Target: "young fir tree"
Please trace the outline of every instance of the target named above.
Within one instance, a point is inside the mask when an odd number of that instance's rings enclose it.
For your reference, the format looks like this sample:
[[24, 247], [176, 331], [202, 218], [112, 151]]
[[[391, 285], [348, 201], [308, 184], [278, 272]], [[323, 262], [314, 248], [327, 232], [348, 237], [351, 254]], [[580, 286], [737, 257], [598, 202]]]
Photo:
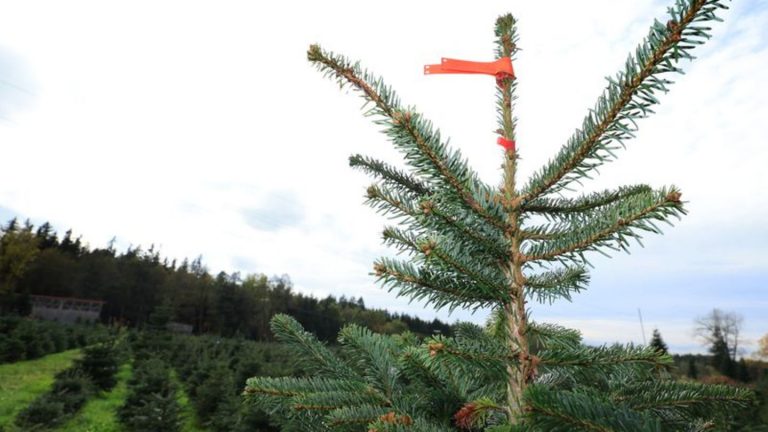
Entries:
[[[504, 146], [502, 184], [497, 188], [483, 183], [457, 150], [451, 149], [431, 123], [401, 100], [382, 80], [361, 68], [358, 63], [312, 45], [307, 58], [327, 76], [356, 91], [367, 101], [367, 112], [403, 154], [408, 172], [368, 157], [353, 155], [349, 163], [379, 180], [367, 191], [368, 203], [385, 214], [397, 217], [400, 225], [384, 229], [385, 242], [411, 255], [405, 260], [382, 258], [373, 265], [376, 277], [399, 294], [443, 308], [493, 309], [492, 319], [486, 329], [467, 324], [456, 327], [453, 337], [437, 336], [422, 342], [408, 335], [388, 337], [351, 325], [339, 333], [340, 350], [332, 352], [287, 315], [276, 316], [271, 323], [276, 336], [294, 348], [308, 375], [302, 378], [250, 378], [245, 391], [247, 397], [272, 414], [285, 430], [343, 431], [560, 430], [692, 430], [707, 427], [709, 419], [750, 399], [749, 392], [727, 387], [673, 382], [658, 372], [672, 365], [670, 357], [649, 347], [619, 346], [588, 347], [582, 344], [577, 331], [531, 321], [527, 303], [569, 299], [588, 285], [587, 253], [626, 250], [631, 239], [639, 240], [643, 232], [660, 233], [657, 224], [685, 214], [680, 191], [674, 187], [655, 189], [642, 184], [568, 198], [560, 195], [596, 173], [635, 132], [637, 120], [652, 114], [659, 93], [665, 92], [682, 59], [691, 59], [691, 49], [709, 39], [709, 22], [720, 20], [715, 13], [724, 7], [722, 0], [677, 0], [666, 22], [657, 22], [598, 99], [581, 126], [553, 158], [524, 184], [516, 178], [518, 153], [514, 146], [516, 121], [512, 113], [516, 80], [511, 71], [497, 75], [498, 142]], [[510, 15], [499, 17], [496, 26], [496, 59], [513, 58], [517, 50], [516, 20]]]
[[687, 376], [692, 379], [694, 380], [698, 379], [698, 369], [696, 365], [695, 357], [691, 356], [690, 358], [689, 356], [688, 367]]
[[724, 337], [719, 326], [715, 326], [712, 337], [713, 342], [708, 351], [712, 354], [711, 359], [711, 364], [717, 371], [726, 376], [731, 378], [735, 377], [735, 364], [731, 357], [729, 348], [727, 342]]
[[669, 353], [667, 344], [664, 342], [658, 329], [654, 329], [652, 334], [652, 338], [650, 342], [650, 347], [663, 354], [667, 354]]

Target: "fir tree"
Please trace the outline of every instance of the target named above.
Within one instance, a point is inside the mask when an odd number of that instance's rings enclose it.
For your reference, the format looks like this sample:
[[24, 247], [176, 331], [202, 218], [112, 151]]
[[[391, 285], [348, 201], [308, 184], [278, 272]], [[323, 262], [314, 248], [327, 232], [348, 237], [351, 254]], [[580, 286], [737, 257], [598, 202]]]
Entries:
[[736, 365], [735, 369], [736, 369], [735, 376], [740, 382], [746, 383], [751, 381], [751, 375], [748, 366], [743, 356]]
[[650, 343], [650, 347], [659, 352], [663, 354], [667, 354], [669, 353], [667, 344], [664, 342], [658, 329], [653, 330], [652, 338]]
[[730, 350], [726, 341], [721, 331], [719, 326], [716, 326], [713, 331], [712, 339], [713, 341], [709, 350], [712, 355], [711, 360], [711, 364], [717, 371], [726, 376], [731, 377], [735, 377], [735, 365], [730, 355]]
[[[628, 186], [569, 198], [561, 195], [597, 173], [634, 134], [637, 121], [653, 113], [659, 93], [666, 92], [673, 72], [681, 72], [679, 61], [692, 58], [691, 49], [709, 39], [709, 22], [720, 20], [715, 12], [726, 7], [721, 0], [678, 0], [665, 23], [657, 22], [601, 96], [580, 127], [555, 156], [524, 184], [516, 179], [518, 152], [514, 145], [516, 121], [512, 113], [517, 81], [511, 70], [496, 76], [499, 143], [504, 146], [502, 184], [497, 188], [483, 183], [457, 150], [450, 148], [434, 125], [401, 100], [382, 80], [344, 57], [311, 45], [307, 57], [321, 72], [360, 93], [366, 102], [367, 111], [405, 158], [407, 172], [366, 156], [352, 155], [349, 163], [379, 180], [366, 191], [369, 205], [398, 219], [399, 225], [384, 229], [384, 242], [410, 255], [406, 260], [383, 258], [374, 263], [374, 274], [389, 289], [440, 308], [493, 309], [488, 328], [460, 325], [452, 337], [436, 336], [421, 342], [410, 336], [388, 337], [351, 325], [340, 331], [340, 353], [331, 351], [288, 316], [278, 316], [271, 322], [277, 338], [292, 345], [309, 376], [304, 378], [253, 378], [247, 381], [246, 395], [268, 412], [272, 412], [287, 430], [401, 431], [510, 430], [674, 430], [705, 425], [707, 420], [751, 398], [747, 391], [721, 386], [712, 387], [660, 379], [657, 371], [671, 366], [671, 357], [650, 347], [618, 346], [587, 347], [576, 331], [532, 321], [526, 304], [530, 301], [549, 303], [570, 297], [588, 286], [587, 254], [627, 250], [631, 241], [646, 233], [660, 233], [658, 224], [685, 214], [680, 191], [674, 187]], [[516, 21], [508, 14], [496, 21], [496, 57], [502, 62], [514, 57], [517, 50]]]
[[117, 382], [116, 374], [119, 367], [117, 355], [117, 349], [114, 340], [109, 341], [92, 345], [83, 349], [84, 356], [76, 362], [77, 366], [84, 374], [90, 378], [97, 389], [103, 391], [107, 391], [113, 388]]
[[695, 359], [693, 356], [689, 356], [687, 376], [695, 381], [698, 377], [698, 370]]

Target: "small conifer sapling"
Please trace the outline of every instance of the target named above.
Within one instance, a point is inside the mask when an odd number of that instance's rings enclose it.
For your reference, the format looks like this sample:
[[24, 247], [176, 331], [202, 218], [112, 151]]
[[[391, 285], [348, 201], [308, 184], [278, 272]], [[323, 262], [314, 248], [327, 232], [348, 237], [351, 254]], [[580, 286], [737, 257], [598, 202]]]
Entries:
[[637, 121], [652, 114], [659, 94], [666, 92], [683, 60], [692, 59], [691, 51], [711, 37], [709, 23], [721, 20], [716, 14], [726, 7], [723, 0], [677, 0], [663, 23], [657, 20], [617, 75], [613, 76], [582, 124], [555, 156], [523, 183], [517, 177], [516, 118], [512, 115], [517, 81], [512, 65], [518, 48], [515, 17], [506, 14], [496, 21], [496, 60], [486, 64], [449, 60], [428, 67], [428, 73], [470, 72], [495, 74], [498, 142], [502, 147], [503, 179], [498, 187], [483, 183], [458, 150], [451, 148], [432, 123], [412, 107], [404, 105], [392, 89], [357, 63], [313, 44], [307, 57], [322, 73], [358, 93], [366, 102], [365, 114], [373, 118], [405, 160], [405, 170], [366, 156], [352, 155], [349, 164], [373, 176], [377, 182], [367, 189], [367, 203], [399, 222], [383, 231], [384, 242], [407, 254], [405, 259], [381, 258], [372, 266], [376, 278], [397, 294], [442, 308], [492, 309], [492, 317], [486, 329], [468, 324], [457, 325], [452, 336], [437, 335], [421, 342], [411, 335], [383, 336], [354, 325], [341, 329], [338, 352], [330, 350], [289, 317], [280, 314], [271, 321], [276, 336], [294, 348], [308, 375], [300, 378], [250, 378], [244, 393], [289, 430], [390, 431], [619, 431], [700, 430], [723, 414], [750, 401], [750, 392], [728, 387], [676, 382], [657, 372], [671, 366], [669, 355], [654, 348], [629, 345], [590, 347], [582, 344], [578, 331], [532, 321], [527, 304], [532, 301], [547, 303], [567, 299], [588, 286], [587, 255], [625, 250], [645, 233], [660, 233], [659, 224], [686, 214], [681, 193], [675, 186], [656, 188], [642, 184], [579, 195], [566, 195], [612, 160], [637, 130]]

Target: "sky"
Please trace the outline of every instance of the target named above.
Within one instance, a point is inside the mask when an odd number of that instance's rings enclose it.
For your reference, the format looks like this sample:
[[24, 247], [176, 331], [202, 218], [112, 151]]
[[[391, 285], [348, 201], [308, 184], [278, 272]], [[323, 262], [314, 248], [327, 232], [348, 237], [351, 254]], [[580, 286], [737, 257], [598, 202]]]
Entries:
[[[372, 180], [348, 168], [348, 156], [358, 152], [396, 163], [400, 158], [374, 124], [360, 114], [361, 99], [324, 78], [305, 59], [311, 42], [358, 60], [394, 87], [404, 100], [433, 121], [489, 184], [499, 184], [502, 149], [495, 144], [494, 82], [483, 76], [423, 76], [423, 66], [446, 57], [491, 61], [495, 17], [511, 11], [519, 20], [517, 143], [521, 157], [519, 178], [524, 179], [550, 158], [573, 132], [605, 86], [605, 77], [616, 73], [656, 17], [663, 21], [670, 2], [621, 0], [518, 2], [393, 1], [382, 3], [340, 1], [138, 1], [0, 2], [0, 219], [27, 218], [38, 224], [48, 220], [61, 231], [71, 228], [93, 247], [103, 247], [114, 236], [122, 247], [154, 244], [166, 257], [202, 257], [211, 272], [289, 274], [298, 291], [319, 296], [362, 296], [368, 306], [447, 320], [485, 321], [486, 312], [437, 312], [377, 287], [370, 273], [373, 259], [393, 253], [381, 245], [380, 232], [387, 220], [363, 205], [365, 190]], [[703, 47], [661, 101], [657, 114], [640, 122], [640, 131], [615, 162], [602, 168], [600, 177], [585, 184], [587, 192], [626, 184], [677, 185], [691, 213], [662, 235], [644, 238], [644, 246], [609, 259], [594, 255], [591, 287], [571, 302], [532, 307], [532, 317], [580, 329], [588, 343], [643, 342], [638, 310], [644, 319], [645, 338], [657, 327], [674, 352], [702, 352], [706, 349], [693, 338], [693, 320], [716, 307], [744, 315], [743, 338], [753, 342], [768, 331], [768, 192], [768, 150], [762, 129], [768, 116], [768, 0], [738, 0], [714, 27], [712, 41]]]

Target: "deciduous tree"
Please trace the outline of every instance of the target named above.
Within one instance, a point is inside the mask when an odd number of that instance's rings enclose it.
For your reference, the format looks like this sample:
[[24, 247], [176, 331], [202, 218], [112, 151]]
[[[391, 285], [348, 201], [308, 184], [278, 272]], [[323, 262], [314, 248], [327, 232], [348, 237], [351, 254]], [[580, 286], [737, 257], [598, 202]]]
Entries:
[[735, 363], [739, 350], [741, 328], [743, 324], [743, 317], [739, 313], [723, 311], [716, 308], [706, 315], [696, 318], [695, 323], [695, 335], [711, 346], [717, 343], [721, 343], [720, 338], [724, 342], [728, 349], [729, 356]]

